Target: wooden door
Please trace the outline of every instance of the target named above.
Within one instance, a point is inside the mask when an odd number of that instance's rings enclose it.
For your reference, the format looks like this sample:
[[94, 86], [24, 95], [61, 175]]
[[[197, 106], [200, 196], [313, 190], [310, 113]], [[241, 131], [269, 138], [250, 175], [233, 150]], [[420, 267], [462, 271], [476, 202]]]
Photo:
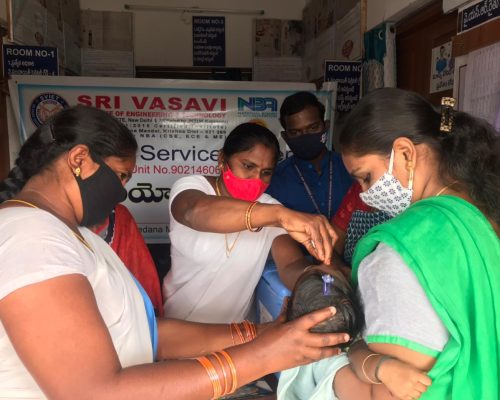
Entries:
[[451, 41], [452, 37], [456, 35], [457, 21], [457, 11], [444, 15], [442, 9], [442, 1], [437, 1], [399, 22], [396, 26], [397, 78], [397, 87], [414, 91], [422, 95], [435, 104], [439, 104], [442, 96], [452, 96], [452, 89], [430, 94], [431, 57], [432, 49], [445, 43]]

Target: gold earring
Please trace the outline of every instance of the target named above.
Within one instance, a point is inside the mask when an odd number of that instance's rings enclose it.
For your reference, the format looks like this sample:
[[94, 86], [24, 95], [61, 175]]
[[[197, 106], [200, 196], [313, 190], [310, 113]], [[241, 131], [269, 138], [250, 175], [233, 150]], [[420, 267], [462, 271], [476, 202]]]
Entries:
[[80, 176], [81, 171], [80, 167], [77, 167], [76, 169], [75, 167], [74, 174], [77, 178], [78, 177]]
[[408, 160], [407, 165], [407, 169], [409, 172], [409, 177], [408, 188], [411, 189], [413, 188], [414, 174], [414, 164], [412, 160]]

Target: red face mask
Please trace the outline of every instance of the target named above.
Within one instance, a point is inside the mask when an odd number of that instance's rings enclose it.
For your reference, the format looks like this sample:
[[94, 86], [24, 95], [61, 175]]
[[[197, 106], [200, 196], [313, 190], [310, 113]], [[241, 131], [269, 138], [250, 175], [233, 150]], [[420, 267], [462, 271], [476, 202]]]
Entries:
[[226, 187], [231, 196], [235, 198], [247, 201], [254, 201], [258, 199], [265, 191], [269, 185], [265, 183], [260, 179], [243, 179], [235, 176], [229, 167], [229, 165], [226, 165], [226, 169], [223, 173], [223, 180]]

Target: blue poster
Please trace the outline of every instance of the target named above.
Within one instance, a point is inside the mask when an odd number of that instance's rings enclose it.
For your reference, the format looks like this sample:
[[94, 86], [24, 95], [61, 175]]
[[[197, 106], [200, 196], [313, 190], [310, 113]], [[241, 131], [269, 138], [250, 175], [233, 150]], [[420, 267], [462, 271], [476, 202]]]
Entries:
[[360, 61], [325, 61], [325, 69], [324, 80], [338, 82], [337, 92], [336, 107], [337, 112], [342, 113], [348, 112], [358, 103], [360, 96], [360, 90], [362, 65]]
[[193, 66], [225, 66], [225, 17], [201, 16], [192, 16], [193, 42]]
[[58, 76], [58, 52], [56, 47], [27, 46], [19, 45], [3, 45], [4, 76], [19, 75], [33, 75]]

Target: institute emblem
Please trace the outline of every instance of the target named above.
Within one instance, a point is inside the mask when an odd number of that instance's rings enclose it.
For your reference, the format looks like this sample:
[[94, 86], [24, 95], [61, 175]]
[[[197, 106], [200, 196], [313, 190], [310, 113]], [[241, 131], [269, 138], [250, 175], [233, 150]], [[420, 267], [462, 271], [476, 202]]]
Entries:
[[38, 127], [40, 126], [48, 119], [53, 115], [62, 110], [69, 107], [69, 105], [65, 99], [58, 95], [54, 93], [42, 93], [35, 98], [32, 102], [30, 108], [30, 114], [32, 122]]

